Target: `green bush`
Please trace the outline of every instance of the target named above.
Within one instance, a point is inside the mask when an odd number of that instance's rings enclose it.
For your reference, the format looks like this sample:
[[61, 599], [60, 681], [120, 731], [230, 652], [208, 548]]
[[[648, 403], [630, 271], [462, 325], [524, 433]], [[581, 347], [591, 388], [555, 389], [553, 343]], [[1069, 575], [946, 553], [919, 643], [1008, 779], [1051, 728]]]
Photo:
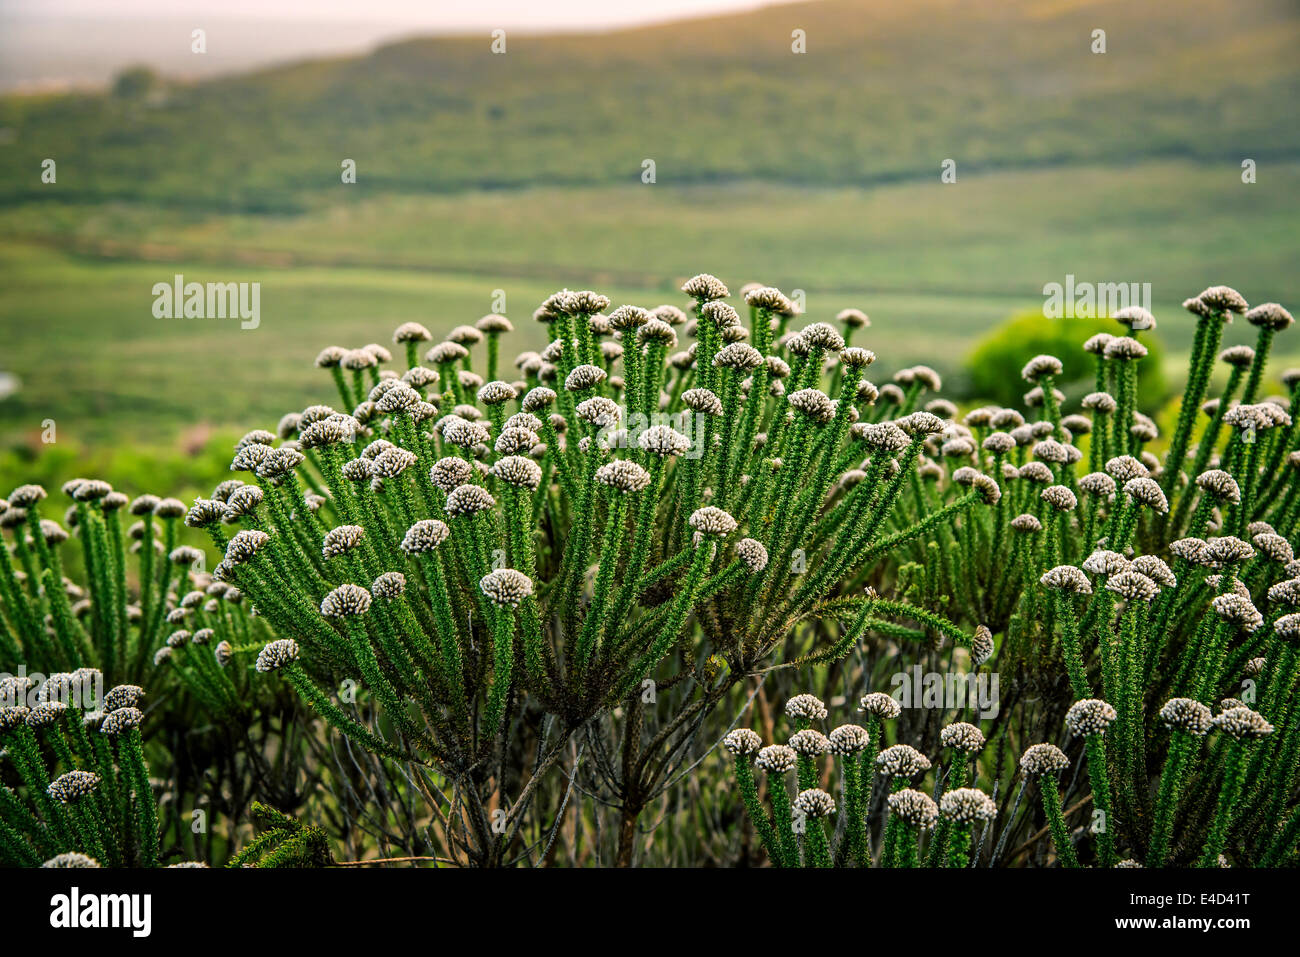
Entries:
[[153, 70], [145, 66], [136, 66], [125, 69], [116, 76], [113, 83], [113, 95], [118, 98], [132, 100], [142, 99], [161, 86], [161, 81]]
[[[1085, 352], [1081, 344], [1097, 333], [1123, 334], [1126, 330], [1113, 320], [1102, 318], [1045, 318], [1039, 311], [1015, 316], [996, 327], [977, 343], [968, 357], [965, 370], [969, 380], [970, 398], [981, 401], [990, 401], [1006, 407], [1019, 407], [1031, 386], [1022, 379], [1021, 371], [1027, 357], [1043, 353], [1057, 356], [1064, 365], [1064, 372], [1055, 385], [1074, 401], [1095, 389], [1095, 357]], [[1138, 399], [1139, 408], [1149, 414], [1155, 413], [1168, 396], [1168, 385], [1163, 370], [1163, 348], [1158, 338], [1149, 333], [1142, 333], [1141, 340], [1150, 352], [1143, 362]]]

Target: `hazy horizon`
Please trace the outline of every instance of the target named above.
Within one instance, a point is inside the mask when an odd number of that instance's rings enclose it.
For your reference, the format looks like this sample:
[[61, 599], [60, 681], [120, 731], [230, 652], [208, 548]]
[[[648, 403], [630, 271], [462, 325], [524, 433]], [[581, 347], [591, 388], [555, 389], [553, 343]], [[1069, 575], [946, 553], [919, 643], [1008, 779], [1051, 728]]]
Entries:
[[[411, 36], [485, 32], [500, 28], [521, 33], [598, 32], [711, 15], [742, 12], [773, 4], [770, 0], [660, 0], [651, 6], [636, 2], [610, 3], [597, 0], [556, 0], [543, 6], [523, 0], [491, 0], [471, 6], [413, 0], [370, 0], [359, 18], [357, 5], [349, 0], [318, 0], [308, 6], [299, 0], [118, 0], [111, 6], [92, 0], [0, 0], [0, 91], [28, 92], [104, 86], [124, 68], [143, 64], [173, 78], [198, 79], [314, 57], [363, 54], [384, 43]], [[190, 33], [197, 27], [207, 32], [207, 52], [200, 57], [190, 51]]]

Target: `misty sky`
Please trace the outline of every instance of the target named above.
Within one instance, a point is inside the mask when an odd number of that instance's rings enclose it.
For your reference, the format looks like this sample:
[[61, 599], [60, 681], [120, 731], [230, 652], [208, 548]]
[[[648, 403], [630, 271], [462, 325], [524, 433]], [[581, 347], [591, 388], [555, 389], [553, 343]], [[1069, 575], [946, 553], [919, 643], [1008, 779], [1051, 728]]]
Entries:
[[[455, 0], [173, 0], [0, 0], [0, 90], [35, 91], [104, 86], [124, 67], [144, 64], [175, 78], [200, 78], [316, 56], [363, 54], [383, 42], [418, 34], [484, 32], [499, 28], [538, 32], [593, 31], [750, 9], [765, 5], [763, 0]], [[208, 54], [198, 58], [189, 52], [189, 33], [200, 26], [208, 33]]]
[[761, 0], [540, 0], [482, 0], [478, 2], [439, 0], [277, 0], [0, 0], [0, 14], [68, 18], [176, 18], [190, 16], [284, 20], [387, 22], [396, 25], [442, 31], [471, 29], [489, 25], [552, 29], [594, 29], [762, 6]]

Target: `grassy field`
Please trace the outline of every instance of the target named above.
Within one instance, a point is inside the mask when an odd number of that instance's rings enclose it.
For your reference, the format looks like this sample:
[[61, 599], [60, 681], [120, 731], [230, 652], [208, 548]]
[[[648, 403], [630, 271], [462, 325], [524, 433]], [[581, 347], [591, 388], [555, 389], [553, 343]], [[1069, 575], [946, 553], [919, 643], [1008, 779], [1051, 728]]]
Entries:
[[[680, 279], [706, 269], [736, 287], [753, 279], [804, 292], [810, 319], [856, 305], [872, 314], [877, 381], [918, 360], [943, 370], [960, 395], [962, 363], [971, 344], [1001, 319], [1041, 307], [1046, 282], [1149, 282], [1171, 365], [1182, 360], [1191, 328], [1177, 304], [1210, 283], [1232, 283], [1254, 301], [1300, 302], [1294, 261], [1300, 222], [1300, 133], [1289, 119], [1300, 77], [1291, 54], [1300, 23], [1287, 3], [1185, 5], [1011, 0], [996, 7], [931, 0], [889, 6], [830, 0], [693, 23], [589, 37], [511, 37], [508, 55], [494, 58], [481, 38], [410, 41], [363, 58], [307, 63], [143, 95], [0, 97], [0, 336], [0, 372], [18, 378], [17, 390], [0, 401], [0, 485], [31, 474], [44, 420], [54, 418], [65, 455], [128, 485], [164, 471], [210, 473], [191, 453], [332, 394], [311, 360], [322, 345], [386, 342], [399, 321], [418, 319], [437, 333], [493, 310], [495, 290], [505, 290], [507, 314], [541, 346], [541, 331], [527, 319], [538, 302], [559, 286], [598, 288], [619, 303], [681, 302]], [[151, 286], [178, 273], [193, 281], [261, 282], [261, 327], [246, 332], [231, 320], [154, 319]], [[1088, 35], [1097, 24], [1108, 30], [1108, 54], [1088, 53]], [[58, 184], [38, 183], [43, 156], [58, 156]], [[339, 156], [358, 159], [358, 183], [339, 182]], [[790, 30], [807, 30], [808, 54], [789, 53]], [[939, 161], [957, 157], [957, 183], [940, 183]], [[1241, 183], [1241, 157], [1258, 160], [1258, 183]], [[640, 183], [640, 160], [656, 158], [657, 182]], [[1280, 339], [1278, 368], [1300, 350]], [[1239, 322], [1230, 341], [1251, 338]]]
[[[199, 444], [209, 428], [231, 432], [271, 424], [283, 412], [329, 396], [329, 382], [310, 362], [322, 344], [388, 343], [393, 327], [410, 318], [443, 330], [490, 311], [495, 290], [505, 290], [507, 311], [539, 347], [542, 330], [527, 319], [535, 305], [561, 284], [599, 287], [619, 303], [681, 302], [675, 283], [698, 268], [715, 271], [734, 286], [754, 278], [804, 290], [811, 317], [827, 318], [848, 304], [862, 306], [875, 318], [867, 341], [880, 357], [877, 380], [903, 365], [923, 360], [960, 379], [961, 363], [972, 342], [1001, 319], [1042, 305], [1041, 286], [1071, 273], [1083, 281], [1151, 281], [1161, 333], [1178, 361], [1191, 327], [1177, 303], [1210, 281], [1231, 281], [1254, 299], [1300, 300], [1300, 279], [1284, 267], [1300, 203], [1300, 167], [1275, 170], [1275, 183], [1246, 187], [1200, 169], [1160, 164], [1129, 171], [1072, 170], [1068, 192], [1054, 174], [998, 174], [945, 187], [904, 184], [867, 191], [815, 190], [753, 185], [723, 192], [665, 186], [592, 191], [546, 190], [417, 200], [364, 202], [291, 217], [141, 217], [139, 209], [109, 205], [38, 231], [29, 211], [15, 210], [0, 219], [16, 237], [0, 242], [0, 332], [6, 339], [4, 369], [21, 379], [18, 391], [0, 404], [0, 420], [11, 445], [33, 447], [45, 418], [59, 422], [59, 440], [92, 449], [107, 441], [182, 449]], [[155, 319], [150, 288], [180, 272], [190, 280], [262, 283], [261, 325], [246, 331], [230, 320]], [[1127, 225], [1135, 217], [1153, 225], [1135, 238]], [[1230, 206], [1231, 217], [1208, 218], [1200, 211]], [[1240, 323], [1229, 338], [1249, 340]]]

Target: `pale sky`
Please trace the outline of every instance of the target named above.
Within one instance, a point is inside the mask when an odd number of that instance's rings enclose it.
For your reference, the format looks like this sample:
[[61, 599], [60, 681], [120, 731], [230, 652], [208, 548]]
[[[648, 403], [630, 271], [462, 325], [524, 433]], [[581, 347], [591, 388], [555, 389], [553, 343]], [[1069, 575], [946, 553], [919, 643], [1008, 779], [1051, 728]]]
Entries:
[[198, 16], [237, 19], [382, 22], [439, 31], [462, 30], [494, 25], [549, 29], [596, 29], [756, 8], [765, 4], [760, 0], [480, 0], [366, 0], [360, 3], [355, 0], [0, 0], [0, 15], [87, 19], [180, 18]]
[[[0, 89], [28, 92], [105, 86], [125, 67], [144, 64], [170, 76], [195, 79], [311, 57], [362, 54], [382, 43], [420, 34], [461, 34], [502, 28], [535, 33], [595, 31], [754, 9], [769, 4], [763, 0], [0, 0]], [[209, 39], [207, 55], [198, 59], [189, 53], [191, 29], [204, 27]]]

